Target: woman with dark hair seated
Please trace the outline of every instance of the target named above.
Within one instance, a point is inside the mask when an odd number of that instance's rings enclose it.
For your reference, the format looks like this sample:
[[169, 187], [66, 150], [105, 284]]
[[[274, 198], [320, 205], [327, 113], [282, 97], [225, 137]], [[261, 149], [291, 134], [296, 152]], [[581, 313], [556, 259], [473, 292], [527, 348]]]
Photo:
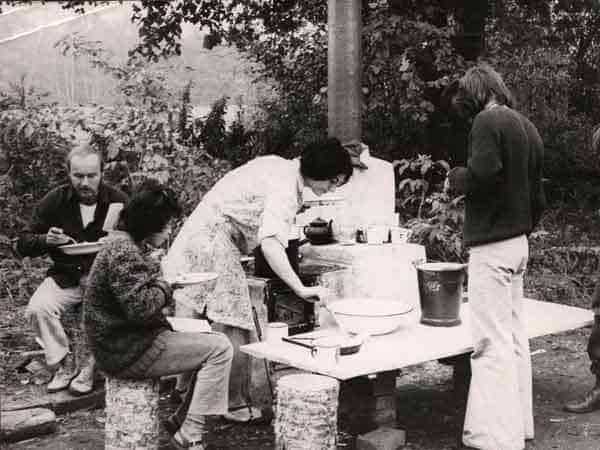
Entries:
[[[235, 350], [230, 383], [230, 412], [224, 417], [230, 421], [245, 422], [260, 418], [261, 411], [251, 406], [248, 392], [249, 370], [249, 357], [236, 349], [250, 342], [250, 332], [255, 330], [246, 276], [240, 261], [240, 256], [249, 254], [259, 245], [272, 270], [299, 296], [305, 299], [322, 297], [328, 293], [322, 286], [305, 286], [292, 268], [285, 252], [295, 216], [303, 205], [302, 192], [305, 185], [318, 196], [334, 190], [348, 181], [353, 171], [350, 155], [337, 139], [331, 138], [309, 144], [299, 158], [290, 160], [274, 155], [258, 157], [228, 173], [207, 193], [183, 226], [163, 261], [164, 273], [174, 277], [179, 272], [210, 271], [219, 273], [215, 288], [209, 291], [203, 286], [190, 286], [177, 291], [177, 315], [194, 315], [193, 311], [185, 311], [185, 304], [204, 304], [208, 318], [214, 321], [213, 327], [223, 331], [231, 340]], [[178, 388], [182, 391], [186, 382], [179, 382]]]
[[118, 230], [109, 237], [96, 257], [90, 273], [84, 299], [84, 323], [92, 351], [101, 370], [113, 377], [131, 379], [145, 379], [189, 371], [195, 374], [195, 380], [184, 401], [167, 423], [173, 435], [173, 444], [180, 449], [203, 449], [202, 440], [206, 415], [220, 415], [227, 411], [229, 374], [233, 352], [228, 337], [216, 332], [194, 333], [174, 331], [161, 310], [173, 304], [173, 289], [178, 287], [168, 283], [161, 276], [159, 263], [148, 257], [148, 251], [163, 244], [171, 231], [171, 221], [182, 213], [173, 192], [151, 179], [141, 185], [128, 204], [121, 212]]

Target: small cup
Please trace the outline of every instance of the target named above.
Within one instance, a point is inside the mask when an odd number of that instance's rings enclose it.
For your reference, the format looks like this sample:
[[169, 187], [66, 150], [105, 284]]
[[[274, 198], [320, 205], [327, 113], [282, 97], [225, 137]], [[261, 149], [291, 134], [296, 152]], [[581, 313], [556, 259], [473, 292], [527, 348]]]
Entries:
[[367, 242], [370, 244], [381, 244], [388, 241], [389, 237], [389, 227], [378, 225], [370, 226], [367, 231]]
[[390, 234], [391, 242], [394, 243], [406, 243], [410, 234], [410, 230], [409, 228], [397, 227], [394, 227], [390, 228]]
[[328, 366], [337, 364], [339, 360], [340, 352], [340, 345], [338, 339], [332, 338], [320, 338], [322, 339], [315, 340], [314, 344], [316, 349], [316, 353], [313, 353], [313, 355], [319, 364]]
[[338, 242], [346, 244], [352, 243], [356, 243], [356, 235], [357, 229], [353, 226], [341, 226], [336, 230], [338, 234], [334, 237]]
[[271, 322], [267, 324], [267, 340], [271, 342], [280, 342], [282, 338], [288, 336], [288, 324], [281, 322]]

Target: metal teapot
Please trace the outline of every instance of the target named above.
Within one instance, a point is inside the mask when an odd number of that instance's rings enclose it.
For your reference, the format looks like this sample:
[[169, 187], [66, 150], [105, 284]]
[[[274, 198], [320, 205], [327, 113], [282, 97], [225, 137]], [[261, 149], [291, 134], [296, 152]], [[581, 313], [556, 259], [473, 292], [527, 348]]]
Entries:
[[325, 244], [333, 242], [332, 221], [333, 220], [327, 221], [320, 218], [316, 218], [315, 220], [309, 223], [309, 225], [305, 226], [303, 230], [305, 235], [311, 244]]

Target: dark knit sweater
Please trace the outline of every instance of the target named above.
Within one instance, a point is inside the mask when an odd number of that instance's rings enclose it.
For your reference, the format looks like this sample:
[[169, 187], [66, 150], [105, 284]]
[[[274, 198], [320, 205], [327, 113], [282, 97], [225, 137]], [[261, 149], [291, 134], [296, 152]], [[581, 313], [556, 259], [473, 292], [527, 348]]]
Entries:
[[471, 246], [494, 242], [530, 233], [538, 222], [545, 206], [545, 199], [542, 182], [543, 158], [543, 143], [535, 126], [521, 114], [505, 106], [497, 106], [481, 112], [475, 117], [469, 137], [469, 158], [466, 168], [453, 169], [449, 175], [451, 185], [460, 192], [466, 194], [465, 207], [464, 241], [466, 246]]
[[160, 309], [172, 302], [172, 290], [167, 282], [160, 279], [160, 267], [158, 263], [145, 256], [142, 250], [127, 233], [119, 233], [119, 236], [111, 237], [97, 255], [89, 275], [84, 297], [84, 324], [91, 350], [100, 368], [108, 374], [119, 374], [137, 361], [152, 345], [159, 333], [172, 329]]

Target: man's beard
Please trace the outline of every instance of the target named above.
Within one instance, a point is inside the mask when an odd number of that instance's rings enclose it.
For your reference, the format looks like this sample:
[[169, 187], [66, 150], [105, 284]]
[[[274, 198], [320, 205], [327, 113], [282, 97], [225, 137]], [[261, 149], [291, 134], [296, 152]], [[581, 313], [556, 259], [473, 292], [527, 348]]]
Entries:
[[92, 205], [96, 203], [97, 201], [97, 192], [91, 189], [86, 189], [84, 190], [77, 190], [77, 192], [79, 199], [80, 203], [87, 205]]

